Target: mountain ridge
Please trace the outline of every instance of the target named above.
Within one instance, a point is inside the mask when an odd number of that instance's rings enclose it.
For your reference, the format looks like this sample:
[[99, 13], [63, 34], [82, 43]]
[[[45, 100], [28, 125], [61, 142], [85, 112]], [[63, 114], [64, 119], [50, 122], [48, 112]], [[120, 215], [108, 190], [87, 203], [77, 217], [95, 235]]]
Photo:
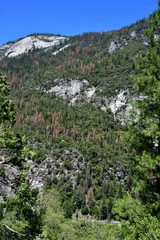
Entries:
[[[158, 65], [154, 73], [155, 65], [152, 56], [159, 60], [155, 50], [159, 50], [158, 42], [155, 38], [155, 49], [151, 48], [149, 36], [145, 37], [143, 32], [149, 25], [144, 19], [134, 24], [117, 31], [98, 33], [86, 33], [66, 39], [57, 45], [49, 45], [55, 36], [51, 39], [47, 36], [41, 45], [31, 44], [28, 49], [23, 48], [22, 54], [10, 57], [12, 53], [10, 45], [4, 45], [1, 49], [3, 57], [0, 61], [0, 69], [8, 78], [12, 94], [9, 96], [9, 87], [5, 77], [0, 75], [1, 85], [4, 86], [1, 96], [5, 101], [0, 129], [2, 151], [0, 148], [0, 196], [1, 204], [0, 217], [4, 224], [23, 233], [30, 227], [33, 238], [44, 239], [78, 239], [84, 239], [85, 235], [89, 239], [119, 239], [128, 237], [133, 229], [134, 240], [146, 233], [145, 229], [149, 227], [149, 233], [153, 234], [159, 223], [159, 159], [160, 145], [159, 136], [155, 129], [160, 129], [157, 120], [159, 93], [152, 85], [152, 81], [158, 85]], [[8, 129], [14, 113], [5, 118], [10, 109], [10, 102], [9, 97], [15, 101], [15, 108], [17, 112], [15, 124]], [[114, 232], [111, 225], [112, 233], [108, 232], [106, 223], [112, 219], [123, 220], [122, 226], [119, 222], [111, 221], [121, 227]], [[83, 235], [90, 230], [90, 222], [86, 219], [91, 217], [97, 224], [97, 233]], [[30, 42], [40, 41], [39, 37], [33, 36], [18, 40], [16, 44], [23, 43], [26, 38]], [[129, 112], [131, 108], [130, 102], [136, 102], [132, 117]], [[141, 60], [145, 65], [138, 69], [137, 64]], [[142, 89], [138, 91], [134, 88], [134, 83]], [[141, 80], [142, 85], [137, 84], [137, 76]], [[104, 230], [99, 227], [102, 221]], [[152, 113], [153, 108], [156, 112], [154, 117]], [[73, 238], [70, 234], [74, 227]], [[147, 92], [151, 85], [152, 91]], [[155, 236], [160, 236], [158, 230]], [[35, 48], [43, 45], [44, 48]], [[147, 94], [151, 94], [147, 100]], [[37, 235], [34, 227], [37, 227]], [[143, 232], [140, 230], [145, 226]], [[69, 233], [68, 238], [65, 232]], [[145, 90], [143, 95], [143, 86]], [[144, 87], [145, 83], [148, 88]], [[147, 71], [146, 78], [144, 76]]]
[[[26, 37], [0, 47], [1, 58], [0, 69], [4, 72], [10, 71], [11, 86], [16, 86], [19, 74], [23, 86], [27, 85], [38, 91], [43, 91], [48, 94], [55, 93], [57, 97], [69, 100], [69, 104], [82, 104], [79, 102], [91, 102], [105, 111], [108, 107], [116, 114], [117, 110], [120, 115], [120, 108], [126, 106], [126, 112], [130, 110], [129, 99], [134, 99], [134, 91], [132, 87], [133, 83], [132, 81], [133, 77], [136, 73], [135, 66], [138, 52], [144, 53], [147, 48], [147, 39], [143, 31], [149, 26], [147, 20], [143, 19], [132, 25], [115, 31], [98, 33], [94, 32], [84, 34], [71, 37], [58, 36], [47, 34], [31, 34]], [[87, 81], [87, 85], [83, 84], [84, 79]], [[14, 57], [14, 64], [12, 60]], [[73, 85], [75, 86], [73, 90]]]
[[[28, 53], [29, 50], [33, 50], [35, 48], [48, 48], [56, 46], [60, 44], [63, 44], [65, 40], [73, 38], [74, 38], [81, 35], [72, 36], [68, 37], [59, 35], [38, 33], [39, 34], [30, 34], [25, 37], [21, 38], [20, 38], [15, 41], [8, 42], [0, 46], [0, 56], [1, 58], [6, 57], [14, 57], [24, 53]], [[127, 44], [127, 40], [125, 39], [118, 39], [116, 38], [112, 40], [108, 49], [108, 52], [111, 54], [118, 48], [122, 47]], [[121, 32], [125, 32], [127, 28], [132, 28], [129, 33], [130, 37], [129, 38], [134, 40], [137, 36], [137, 28], [134, 26], [138, 23], [134, 24], [133, 24], [128, 27], [124, 27], [119, 30], [115, 30], [106, 32], [102, 32], [102, 34], [105, 33], [109, 33], [109, 35], [112, 31], [114, 33]], [[142, 21], [144, 23], [145, 21], [146, 26], [141, 29], [141, 27], [138, 27], [138, 31], [140, 30], [142, 34], [142, 32], [148, 25], [144, 19], [139, 21], [139, 25]], [[146, 38], [143, 36], [144, 44], [147, 44]], [[90, 34], [94, 33], [95, 32], [90, 32]], [[86, 33], [81, 34], [84, 35], [88, 33]]]

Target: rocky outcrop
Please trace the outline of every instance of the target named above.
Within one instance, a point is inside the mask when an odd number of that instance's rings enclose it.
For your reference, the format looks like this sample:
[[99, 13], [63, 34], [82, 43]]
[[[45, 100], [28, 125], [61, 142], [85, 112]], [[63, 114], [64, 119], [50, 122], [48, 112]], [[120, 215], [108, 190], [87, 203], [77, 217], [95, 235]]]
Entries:
[[[93, 105], [97, 106], [95, 107], [99, 107], [104, 111], [106, 111], [109, 107], [111, 110], [118, 119], [123, 123], [124, 118], [128, 118], [131, 107], [131, 106], [130, 102], [135, 101], [134, 97], [130, 96], [129, 90], [117, 90], [117, 94], [115, 97], [107, 98], [103, 96], [101, 97], [97, 97], [96, 94], [96, 88], [92, 86], [93, 87], [89, 87], [89, 83], [86, 79], [80, 80], [74, 80], [72, 79], [68, 81], [64, 79], [56, 79], [54, 80], [55, 86], [48, 90], [47, 93], [55, 93], [56, 96], [68, 100], [70, 105], [74, 105], [77, 104], [81, 105], [85, 102], [89, 102], [92, 100]], [[123, 109], [123, 111], [119, 111]], [[39, 90], [38, 87], [37, 90]]]
[[[87, 169], [89, 163], [88, 159], [85, 159], [81, 152], [73, 148], [72, 150], [65, 150], [60, 154], [58, 156], [49, 154], [43, 161], [39, 161], [28, 159], [26, 157], [26, 161], [25, 165], [30, 168], [24, 171], [29, 173], [25, 176], [29, 181], [31, 190], [35, 188], [41, 193], [46, 183], [46, 179], [50, 177], [51, 181], [56, 178], [57, 180], [62, 177], [67, 180], [71, 179], [74, 189], [76, 186], [76, 180], [79, 173]], [[13, 196], [16, 189], [17, 191], [17, 187], [20, 182], [20, 176], [22, 169], [10, 163], [0, 161], [0, 200], [3, 201], [4, 194]], [[116, 181], [120, 181], [123, 183], [128, 173], [124, 171], [120, 165], [116, 168], [109, 168], [104, 174], [104, 180], [112, 179], [114, 177]]]
[[7, 43], [1, 46], [0, 47], [0, 59], [3, 59], [5, 55], [5, 54], [10, 47], [11, 47], [13, 43]]
[[58, 51], [53, 52], [53, 55], [57, 55], [57, 54], [70, 46], [70, 44], [68, 44], [66, 45], [58, 50]]
[[20, 171], [18, 167], [10, 164], [1, 164], [0, 162], [0, 200], [3, 200], [3, 197], [1, 197], [5, 194], [12, 196], [14, 195], [14, 192], [16, 188], [16, 180], [17, 182], [20, 174]]
[[35, 35], [33, 36], [29, 36], [15, 42], [9, 45], [8, 44], [6, 48], [5, 47], [6, 45], [3, 45], [0, 49], [0, 51], [2, 47], [5, 48], [5, 55], [7, 57], [14, 57], [21, 54], [26, 53], [30, 50], [32, 50], [35, 48], [48, 48], [56, 46], [64, 42], [66, 38], [64, 37], [55, 36], [39, 35]]
[[86, 165], [87, 164], [82, 154], [75, 149], [74, 149], [70, 151], [68, 150], [64, 150], [64, 151], [59, 157], [53, 156], [48, 155], [44, 161], [40, 162], [33, 161], [28, 159], [26, 163], [30, 165], [30, 170], [29, 175], [31, 188], [38, 188], [40, 192], [43, 189], [45, 182], [47, 176], [51, 178], [53, 178], [53, 176], [56, 176], [58, 180], [62, 176], [67, 179], [73, 180], [72, 181], [74, 186], [75, 179], [76, 177], [76, 173], [80, 172]]
[[[57, 177], [58, 180], [62, 175], [66, 180], [70, 179], [73, 183], [73, 187], [75, 184], [78, 171], [79, 172], [83, 170], [81, 169], [87, 168], [87, 161], [86, 161], [81, 153], [75, 149], [71, 149], [73, 150], [65, 150], [59, 155], [61, 156], [53, 156], [49, 155], [42, 161], [36, 161], [36, 158], [34, 161], [30, 159], [26, 159], [26, 164], [29, 168], [30, 169], [25, 171], [28, 172], [27, 179], [29, 179], [31, 189], [36, 188], [41, 192], [44, 187], [46, 180], [47, 177], [54, 178], [52, 177]], [[13, 196], [15, 191], [17, 187], [17, 183], [19, 183], [19, 179], [20, 175], [22, 169], [10, 163], [7, 163], [7, 161], [1, 161], [0, 164], [0, 200], [3, 200], [4, 193], [8, 195]]]
[[68, 81], [67, 81], [64, 79], [55, 79], [54, 82], [57, 85], [45, 92], [50, 93], [54, 92], [56, 96], [61, 97], [64, 99], [68, 99], [70, 102], [70, 104], [75, 104], [76, 102], [77, 101], [81, 101], [84, 97], [88, 102], [95, 94], [96, 88], [92, 87], [88, 88], [89, 83], [86, 79], [80, 80], [76, 80], [72, 79]]
[[81, 106], [83, 103], [92, 101], [92, 104], [97, 107], [100, 107], [102, 111], [106, 111], [109, 107], [116, 118], [120, 120], [123, 125], [124, 123], [129, 121], [130, 109], [131, 111], [132, 107], [131, 102], [134, 102], [138, 100], [144, 99], [144, 95], [138, 98], [134, 96], [131, 96], [129, 90], [127, 89], [128, 90], [120, 89], [122, 90], [117, 90], [116, 95], [116, 96], [108, 98], [107, 98], [103, 96], [97, 96], [96, 93], [97, 88], [93, 86], [89, 88], [89, 83], [86, 79], [80, 80], [70, 80], [68, 81], [64, 79], [55, 79], [54, 82], [56, 85], [46, 92], [49, 93], [55, 93], [56, 96], [61, 98], [66, 99], [69, 101], [69, 105], [74, 105]]
[[106, 101], [106, 105], [111, 109], [114, 114], [115, 114], [118, 109], [119, 109], [127, 103], [130, 97], [129, 92], [128, 90], [122, 90], [118, 93], [117, 93], [116, 97], [113, 97]]
[[72, 98], [77, 94], [79, 94], [84, 85], [84, 81], [72, 80], [68, 82], [66, 81], [61, 79], [61, 80], [58, 79], [57, 81], [57, 79], [53, 81], [56, 83], [57, 83], [57, 85], [53, 87], [49, 90], [46, 92], [49, 93], [53, 92], [57, 95], [56, 96], [62, 97], [63, 99]]
[[121, 45], [118, 41], [114, 40], [116, 41], [112, 41], [109, 47], [108, 51], [111, 55], [116, 49], [120, 48]]
[[149, 27], [149, 23], [146, 21], [145, 23], [143, 20], [138, 23], [139, 24], [133, 24], [132, 27], [127, 27], [123, 28], [124, 32], [125, 33], [119, 36], [114, 39], [112, 39], [108, 49], [108, 51], [111, 55], [112, 54], [118, 49], [123, 49], [129, 42], [133, 42], [137, 40], [141, 40], [144, 45], [148, 45], [148, 40], [146, 36], [144, 34], [144, 30], [148, 28]]
[[124, 182], [127, 176], [128, 176], [128, 172], [125, 170], [119, 165], [119, 167], [114, 168], [110, 167], [104, 175], [104, 179], [106, 180], [111, 179], [113, 180], [114, 178], [116, 182], [122, 181], [121, 182], [123, 185], [124, 183]]

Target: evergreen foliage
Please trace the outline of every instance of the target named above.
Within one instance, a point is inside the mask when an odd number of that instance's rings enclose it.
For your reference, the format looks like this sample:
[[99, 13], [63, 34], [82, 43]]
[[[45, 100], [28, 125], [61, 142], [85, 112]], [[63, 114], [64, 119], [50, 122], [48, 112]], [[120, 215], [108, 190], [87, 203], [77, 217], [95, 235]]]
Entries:
[[139, 187], [140, 187], [141, 198], [142, 198], [144, 202], [150, 204], [150, 208], [154, 211], [158, 211], [159, 206], [156, 206], [157, 210], [152, 208], [152, 203], [154, 207], [156, 198], [158, 202], [160, 191], [160, 156], [159, 158], [160, 150], [160, 114], [159, 110], [160, 102], [160, 67], [159, 69], [160, 61], [160, 41], [159, 36], [160, 32], [160, 7], [158, 10], [154, 12], [153, 19], [150, 20], [151, 24], [151, 29], [146, 31], [149, 41], [150, 47], [146, 54], [144, 58], [139, 61], [139, 68], [141, 71], [140, 75], [136, 78], [136, 82], [137, 94], [140, 100], [134, 103], [135, 111], [133, 112], [134, 118], [130, 127], [130, 147], [135, 149], [136, 155], [134, 163], [137, 171], [137, 177], [139, 177], [140, 183]]
[[[10, 157], [6, 164], [13, 164], [19, 167], [21, 173], [17, 181], [14, 197], [3, 196], [4, 202], [0, 202], [0, 239], [34, 239], [38, 240], [71, 239], [122, 239], [126, 240], [143, 239], [160, 239], [160, 233], [159, 229], [160, 219], [160, 84], [160, 1], [159, 7], [149, 19], [149, 23], [144, 19], [129, 27], [125, 27], [119, 31], [113, 31], [105, 33], [87, 33], [67, 39], [70, 46], [55, 56], [51, 53], [63, 46], [56, 47], [51, 51], [45, 52], [40, 49], [31, 51], [27, 54], [13, 58], [5, 58], [0, 61], [0, 69], [7, 74], [12, 91], [10, 96], [10, 89], [5, 77], [0, 73], [0, 148], [5, 149]], [[67, 81], [71, 79], [87, 79], [90, 86], [97, 87], [96, 96], [112, 97], [121, 89], [130, 89], [131, 93], [136, 93], [139, 100], [134, 103], [130, 124], [124, 126], [115, 118], [110, 109], [105, 112], [99, 107], [94, 106], [93, 102], [85, 102], [73, 106], [68, 104], [68, 100], [59, 99], [53, 94], [45, 91], [55, 86], [55, 78], [61, 78]], [[34, 189], [31, 191], [28, 177], [29, 165], [25, 164], [25, 157], [30, 158], [36, 164], [43, 164], [49, 156], [55, 160], [54, 170], [47, 162], [48, 173], [44, 191], [38, 198], [38, 191]], [[108, 53], [108, 48], [112, 40], [121, 42], [121, 47], [111, 54]], [[140, 32], [148, 26], [146, 36], [149, 46], [143, 45], [144, 37]], [[121, 231], [117, 224], [113, 225], [107, 224], [112, 218], [121, 221]], [[138, 38], [134, 39], [129, 37], [132, 29], [136, 29]], [[3, 165], [0, 169], [0, 178], [6, 174]], [[136, 88], [132, 88], [134, 76]], [[140, 51], [137, 69], [137, 55]], [[14, 99], [15, 107], [13, 103], [10, 99]], [[100, 99], [104, 105], [104, 99]], [[18, 114], [16, 118], [15, 108]], [[28, 147], [25, 140], [28, 139]]]
[[[18, 183], [17, 190], [14, 197], [7, 196], [3, 196], [4, 202], [0, 203], [1, 207], [0, 224], [0, 239], [7, 239], [10, 237], [13, 239], [22, 239], [33, 238], [34, 235], [40, 231], [41, 226], [40, 221], [40, 216], [37, 215], [36, 209], [33, 209], [34, 206], [35, 208], [38, 192], [35, 190], [30, 191], [29, 183], [29, 179], [26, 179], [27, 175], [27, 171], [23, 171], [18, 179]], [[1, 139], [1, 148], [4, 147], [7, 149], [8, 153], [12, 153], [12, 157], [11, 157], [9, 162], [22, 166], [21, 159], [22, 155], [25, 153], [22, 138], [17, 134], [15, 135], [12, 133], [10, 125], [13, 124], [15, 117], [15, 113], [13, 101], [9, 101], [9, 89], [8, 84], [5, 77], [0, 76], [0, 87], [1, 85], [0, 94], [0, 98], [1, 102], [0, 106], [1, 122], [1, 128], [2, 132]], [[4, 170], [5, 169], [1, 168], [1, 175], [4, 175]]]
[[[137, 95], [140, 99], [133, 104], [134, 108], [131, 115], [131, 119], [132, 121], [129, 127], [129, 131], [127, 134], [129, 137], [128, 141], [130, 149], [134, 152], [135, 157], [133, 158], [131, 171], [132, 171], [134, 182], [132, 193], [134, 193], [136, 200], [127, 200], [135, 202], [139, 200], [139, 204], [136, 204], [139, 210], [134, 210], [133, 216], [129, 216], [129, 223], [122, 230], [123, 239], [159, 239], [160, 235], [159, 229], [160, 213], [160, 139], [160, 114], [159, 110], [160, 102], [160, 60], [160, 41], [159, 37], [160, 25], [160, 0], [158, 10], [153, 13], [153, 18], [150, 19], [151, 28], [146, 31], [146, 34], [149, 40], [149, 49], [144, 58], [141, 57], [139, 64], [140, 73], [136, 80]], [[131, 209], [135, 207], [133, 203], [131, 207], [127, 212], [123, 204], [128, 202], [121, 200], [120, 211], [124, 218], [126, 213], [130, 214]], [[114, 212], [118, 212], [116, 208]], [[122, 209], [124, 209], [123, 215], [122, 213]], [[139, 207], [142, 203], [143, 205]], [[145, 212], [142, 210], [145, 209]]]

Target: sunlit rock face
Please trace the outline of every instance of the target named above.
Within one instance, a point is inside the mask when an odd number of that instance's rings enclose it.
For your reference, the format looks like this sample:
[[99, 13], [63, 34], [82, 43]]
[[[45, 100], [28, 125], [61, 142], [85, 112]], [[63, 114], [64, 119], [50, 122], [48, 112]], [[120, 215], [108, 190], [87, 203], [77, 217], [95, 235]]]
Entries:
[[64, 42], [66, 38], [64, 37], [54, 36], [36, 35], [34, 36], [29, 36], [20, 40], [15, 42], [16, 43], [11, 44], [5, 53], [5, 56], [8, 57], [14, 57], [21, 54], [26, 53], [30, 50], [32, 50], [35, 48], [39, 49], [40, 48], [46, 48], [53, 47], [59, 45], [59, 44]]
[[81, 80], [73, 80], [67, 81], [64, 79], [55, 79], [54, 81], [56, 85], [47, 91], [47, 93], [51, 93], [51, 92], [55, 93], [56, 96], [61, 97], [64, 99], [66, 99], [70, 100], [73, 104], [74, 100], [81, 99], [82, 95], [81, 92], [82, 88], [84, 91], [83, 96], [84, 94], [87, 98], [91, 98], [95, 91], [93, 88], [88, 88], [86, 87], [90, 84], [89, 83], [86, 79]]
[[81, 88], [83, 87], [83, 83], [77, 80], [72, 80], [68, 82], [63, 81], [54, 87], [53, 87], [47, 92], [53, 92], [58, 96], [63, 97], [61, 98], [66, 99], [68, 97], [70, 98], [74, 96], [79, 93], [80, 93]]
[[108, 51], [111, 55], [114, 51], [115, 53], [115, 50], [121, 46], [117, 41], [112, 41], [109, 47]]

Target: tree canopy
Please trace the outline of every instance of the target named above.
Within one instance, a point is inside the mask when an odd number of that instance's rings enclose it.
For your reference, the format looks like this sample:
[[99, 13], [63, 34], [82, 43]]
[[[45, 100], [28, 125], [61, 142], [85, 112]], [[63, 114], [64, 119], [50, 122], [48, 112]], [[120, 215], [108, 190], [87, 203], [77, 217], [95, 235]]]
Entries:
[[0, 124], [8, 122], [9, 123], [13, 123], [15, 120], [15, 114], [14, 103], [11, 99], [10, 101], [8, 95], [9, 95], [10, 91], [9, 83], [7, 82], [6, 77], [1, 74], [3, 73], [0, 73]]
[[148, 39], [148, 50], [146, 53], [145, 57], [140, 56], [140, 59], [138, 63], [138, 67], [140, 71], [139, 77], [136, 77], [136, 82], [135, 84], [137, 91], [138, 100], [133, 103], [134, 110], [132, 111], [131, 118], [131, 123], [129, 127], [129, 142], [131, 150], [135, 153], [135, 157], [132, 166], [132, 171], [138, 180], [138, 183], [136, 189], [139, 193], [139, 197], [141, 198], [143, 203], [147, 204], [149, 211], [159, 217], [159, 213], [160, 203], [159, 201], [160, 197], [160, 36], [160, 0], [159, 2], [159, 8], [153, 14], [149, 20], [150, 21], [151, 27], [145, 32]]

